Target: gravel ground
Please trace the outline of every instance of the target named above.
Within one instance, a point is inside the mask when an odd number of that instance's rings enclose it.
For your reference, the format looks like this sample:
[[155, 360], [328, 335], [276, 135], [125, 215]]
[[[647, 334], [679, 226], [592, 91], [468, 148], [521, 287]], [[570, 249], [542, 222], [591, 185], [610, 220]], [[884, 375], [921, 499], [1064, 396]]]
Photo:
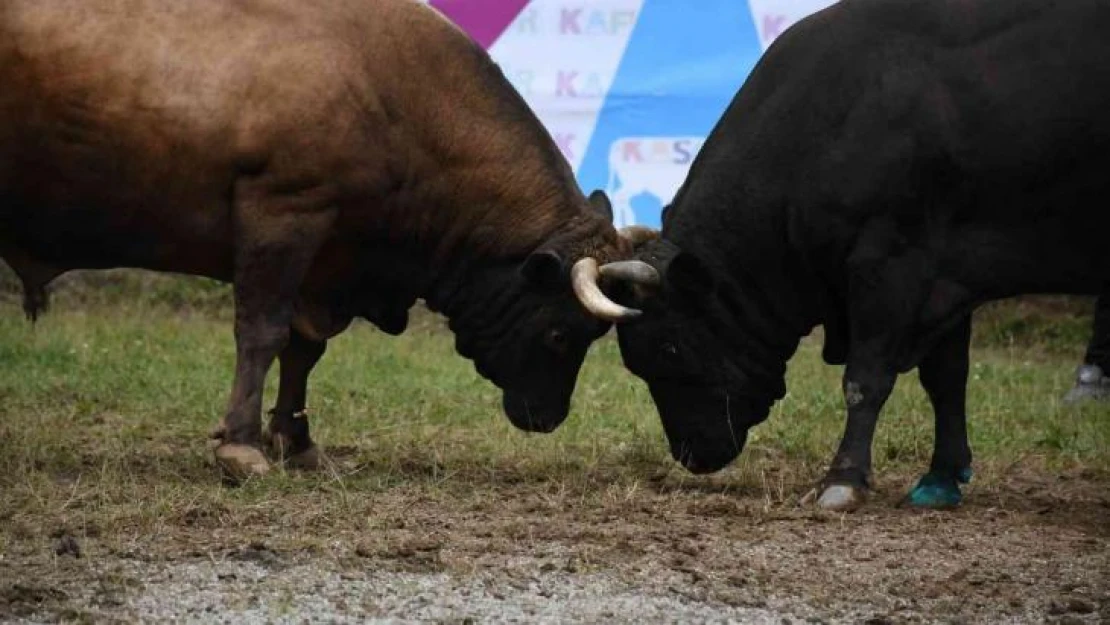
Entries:
[[[342, 573], [311, 564], [274, 568], [256, 563], [204, 561], [163, 565], [130, 565], [112, 568], [113, 577], [124, 571], [132, 578], [143, 580], [140, 587], [108, 598], [96, 586], [72, 589], [69, 601], [87, 606], [81, 616], [94, 621], [124, 619], [146, 622], [244, 623], [469, 622], [587, 623], [608, 622], [736, 622], [778, 625], [793, 615], [770, 609], [744, 608], [690, 598], [678, 592], [659, 594], [644, 592], [610, 574], [548, 574], [510, 583], [496, 574], [461, 578], [455, 575], [388, 572]], [[57, 614], [33, 614], [17, 623], [56, 623]]]

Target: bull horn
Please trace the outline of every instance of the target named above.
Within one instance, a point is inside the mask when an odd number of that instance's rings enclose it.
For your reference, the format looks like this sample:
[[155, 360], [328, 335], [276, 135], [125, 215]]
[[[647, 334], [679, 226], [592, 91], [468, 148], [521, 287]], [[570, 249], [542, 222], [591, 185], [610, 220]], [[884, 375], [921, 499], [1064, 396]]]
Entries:
[[603, 320], [615, 323], [634, 319], [640, 315], [641, 311], [622, 306], [612, 301], [603, 293], [598, 285], [598, 280], [600, 276], [599, 268], [596, 260], [588, 256], [575, 262], [571, 270], [572, 287], [579, 301], [588, 312], [594, 316]]
[[638, 260], [626, 260], [608, 263], [600, 267], [599, 273], [602, 277], [650, 287], [658, 286], [661, 281], [658, 271], [648, 263]]
[[642, 244], [659, 238], [660, 232], [657, 230], [642, 226], [627, 226], [618, 230], [618, 235], [632, 244], [634, 248]]

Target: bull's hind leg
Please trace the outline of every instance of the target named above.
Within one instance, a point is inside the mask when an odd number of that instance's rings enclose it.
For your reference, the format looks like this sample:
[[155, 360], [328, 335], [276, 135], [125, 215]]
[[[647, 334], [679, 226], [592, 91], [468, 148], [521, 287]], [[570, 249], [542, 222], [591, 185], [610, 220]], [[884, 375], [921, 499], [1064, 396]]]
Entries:
[[971, 329], [970, 315], [945, 334], [919, 365], [920, 380], [929, 397], [935, 412], [935, 432], [934, 451], [929, 472], [922, 477], [907, 499], [909, 504], [920, 507], [945, 508], [957, 506], [963, 498], [958, 484], [967, 484], [971, 477], [971, 453], [967, 438], [966, 419], [966, 387], [969, 368], [969, 349]]
[[329, 232], [335, 214], [318, 189], [298, 188], [297, 192], [275, 197], [257, 192], [247, 184], [237, 190], [235, 212], [236, 244], [234, 278], [236, 359], [235, 379], [224, 421], [214, 435], [223, 440], [215, 451], [216, 460], [232, 479], [265, 474], [270, 465], [261, 451], [261, 404], [265, 376], [271, 364], [288, 343], [294, 311], [294, 301], [302, 281], [320, 245]]
[[280, 460], [295, 468], [316, 469], [319, 463], [319, 451], [310, 436], [306, 406], [308, 376], [326, 350], [326, 341], [310, 340], [294, 328], [290, 334], [289, 342], [280, 354], [280, 378], [277, 402], [270, 414], [269, 437], [271, 448]]

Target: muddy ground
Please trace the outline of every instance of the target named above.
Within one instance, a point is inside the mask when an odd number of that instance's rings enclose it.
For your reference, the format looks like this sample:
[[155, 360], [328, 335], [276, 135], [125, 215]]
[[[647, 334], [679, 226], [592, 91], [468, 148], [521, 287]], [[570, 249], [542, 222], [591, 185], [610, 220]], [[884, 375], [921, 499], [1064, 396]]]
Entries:
[[[7, 622], [79, 621], [308, 622], [419, 621], [444, 622], [1029, 622], [1110, 623], [1110, 491], [1105, 475], [1078, 473], [1014, 475], [993, 486], [968, 490], [968, 501], [958, 511], [926, 512], [898, 508], [900, 490], [893, 484], [881, 489], [863, 511], [848, 515], [822, 513], [797, 504], [801, 486], [788, 488], [777, 501], [767, 496], [773, 489], [721, 490], [713, 480], [676, 479], [670, 476], [578, 493], [552, 483], [469, 479], [445, 486], [403, 485], [367, 495], [322, 490], [242, 511], [202, 501], [141, 532], [120, 527], [45, 527], [17, 516], [6, 518], [8, 543], [0, 563], [0, 620]], [[350, 498], [315, 514], [313, 501]]]

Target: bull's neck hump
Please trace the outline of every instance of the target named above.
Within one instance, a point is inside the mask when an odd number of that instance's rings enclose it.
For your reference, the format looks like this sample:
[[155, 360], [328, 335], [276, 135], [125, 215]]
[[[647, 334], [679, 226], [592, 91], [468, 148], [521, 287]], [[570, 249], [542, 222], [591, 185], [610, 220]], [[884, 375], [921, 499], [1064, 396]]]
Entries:
[[[406, 113], [392, 147], [403, 209], [393, 226], [418, 239], [436, 260], [447, 260], [457, 255], [517, 256], [528, 253], [589, 208], [569, 166], [545, 130], [515, 93], [474, 93], [464, 88], [450, 108], [441, 101], [419, 103]], [[490, 91], [512, 88], [491, 79]]]
[[793, 354], [801, 337], [805, 336], [819, 323], [822, 309], [822, 294], [804, 260], [792, 246], [788, 236], [785, 211], [775, 210], [758, 211], [733, 208], [701, 216], [683, 215], [664, 229], [664, 236], [674, 241], [680, 248], [696, 255], [713, 268], [717, 275], [718, 300], [729, 313], [727, 322], [741, 327], [745, 335], [763, 345], [767, 356], [786, 362]]

